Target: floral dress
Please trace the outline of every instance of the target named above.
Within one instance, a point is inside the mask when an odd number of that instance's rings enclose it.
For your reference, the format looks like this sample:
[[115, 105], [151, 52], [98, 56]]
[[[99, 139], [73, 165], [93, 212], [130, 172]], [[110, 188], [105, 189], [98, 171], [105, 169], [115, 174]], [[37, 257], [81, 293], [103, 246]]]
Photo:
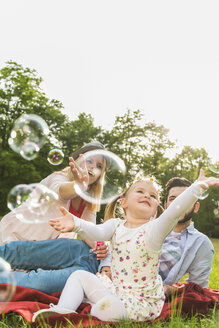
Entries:
[[116, 230], [112, 238], [111, 245], [112, 263], [111, 267], [112, 281], [106, 276], [103, 282], [107, 288], [109, 288], [114, 295], [118, 296], [123, 303], [128, 313], [130, 319], [141, 321], [148, 320], [153, 320], [159, 316], [163, 307], [165, 299], [162, 280], [158, 273], [158, 268], [160, 252], [153, 251], [146, 245], [145, 241], [146, 227], [137, 230], [136, 234], [129, 240], [121, 242], [116, 242]]

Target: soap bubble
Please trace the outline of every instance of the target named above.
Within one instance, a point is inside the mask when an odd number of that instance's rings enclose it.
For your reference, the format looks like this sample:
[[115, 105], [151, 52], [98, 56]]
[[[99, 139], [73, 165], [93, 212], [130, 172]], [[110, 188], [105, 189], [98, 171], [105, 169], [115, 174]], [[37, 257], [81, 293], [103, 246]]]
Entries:
[[198, 196], [198, 199], [202, 200], [206, 199], [209, 195], [208, 191], [203, 191], [201, 195]]
[[38, 183], [39, 184], [32, 184], [28, 185], [33, 189], [29, 196], [27, 200], [22, 207], [18, 208], [15, 213], [17, 218], [23, 222], [28, 223], [37, 223], [46, 222], [52, 218], [57, 217], [57, 211], [59, 210], [59, 206], [58, 199], [59, 199], [58, 194], [53, 191], [42, 184]]
[[16, 284], [13, 272], [12, 272], [10, 264], [7, 262], [2, 258], [0, 258], [0, 279], [1, 283], [0, 290], [0, 311], [2, 312], [7, 305], [7, 304], [12, 298], [16, 289], [15, 284]]
[[63, 154], [62, 150], [55, 148], [56, 149], [52, 149], [48, 154], [47, 160], [48, 160], [50, 164], [55, 165], [59, 165], [63, 162], [64, 158], [64, 152]]
[[31, 184], [30, 186], [32, 187], [33, 191], [29, 196], [29, 207], [30, 211], [38, 215], [45, 215], [51, 208], [51, 207], [57, 203], [58, 197], [57, 193], [56, 193], [42, 184]]
[[216, 218], [219, 218], [219, 208], [218, 207], [214, 209], [213, 212]]
[[200, 192], [196, 192], [194, 193], [195, 197], [196, 197], [201, 200], [202, 200], [206, 199], [209, 195], [208, 188], [207, 190], [203, 188], [202, 187], [203, 185], [201, 181], [197, 182], [197, 184], [199, 184], [201, 186], [201, 191]]
[[[124, 182], [124, 176], [126, 172], [126, 168], [124, 163], [118, 156], [111, 152], [104, 150], [98, 150], [100, 149], [87, 152], [77, 159], [77, 163], [79, 167], [83, 169], [84, 165], [88, 172], [90, 185], [97, 184], [95, 178], [99, 173], [100, 175], [97, 182], [101, 183], [103, 190], [102, 194], [100, 198], [94, 194], [94, 188], [92, 187], [86, 191], [83, 184], [82, 185], [76, 181], [75, 181], [74, 185], [75, 191], [80, 197], [89, 202], [95, 204], [103, 204], [107, 203], [111, 201], [122, 192], [122, 186]], [[106, 168], [105, 179], [104, 176], [104, 166]]]
[[219, 218], [219, 200], [213, 200], [214, 205], [215, 207], [213, 211], [215, 217], [218, 218]]
[[23, 158], [27, 160], [33, 160], [37, 155], [40, 149], [38, 145], [32, 142], [28, 142], [30, 141], [26, 142], [25, 143], [21, 148], [20, 153]]
[[219, 174], [219, 163], [215, 163], [213, 164], [209, 164], [209, 169], [214, 173]]
[[14, 126], [11, 132], [10, 137], [8, 141], [9, 145], [14, 152], [20, 153], [22, 157], [28, 160], [31, 160], [35, 158], [37, 153], [46, 140], [46, 137], [49, 133], [49, 129], [47, 124], [40, 116], [33, 114], [23, 114], [14, 122]]
[[28, 199], [29, 195], [32, 191], [32, 189], [29, 185], [25, 184], [21, 184], [17, 185], [11, 189], [7, 197], [7, 205], [10, 210], [12, 210], [22, 205]]

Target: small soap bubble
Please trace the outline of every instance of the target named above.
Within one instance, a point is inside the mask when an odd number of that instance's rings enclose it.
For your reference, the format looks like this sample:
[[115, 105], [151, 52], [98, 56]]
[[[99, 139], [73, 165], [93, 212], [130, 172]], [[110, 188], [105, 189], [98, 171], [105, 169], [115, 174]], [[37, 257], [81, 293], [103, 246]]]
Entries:
[[49, 133], [49, 129], [47, 124], [40, 116], [33, 114], [22, 114], [14, 123], [14, 125], [8, 140], [9, 145], [14, 152], [20, 153], [22, 157], [28, 160], [31, 160], [35, 158], [37, 153], [45, 142], [46, 138]]
[[196, 183], [199, 184], [201, 187], [201, 191], [198, 193], [194, 193], [195, 197], [196, 197], [201, 200], [202, 200], [206, 199], [209, 195], [208, 188], [207, 190], [203, 188], [202, 187], [202, 182], [200, 181]]
[[50, 164], [55, 165], [59, 165], [63, 162], [64, 158], [64, 154], [62, 150], [55, 148], [56, 149], [52, 149], [48, 154], [48, 155], [47, 159]]
[[32, 189], [29, 185], [25, 184], [20, 184], [18, 185], [17, 185], [11, 189], [7, 197], [7, 205], [10, 210], [13, 210], [18, 207], [22, 205], [27, 200], [29, 196], [32, 191]]
[[202, 200], [206, 199], [209, 195], [208, 191], [203, 191], [201, 195], [198, 196], [198, 199]]
[[217, 201], [213, 200], [215, 208], [214, 208], [213, 212], [215, 217], [218, 218], [219, 218], [219, 200], [215, 200]]
[[214, 173], [219, 174], [219, 163], [214, 163], [216, 164], [209, 164], [209, 169]]
[[16, 286], [16, 284], [13, 272], [12, 272], [10, 264], [7, 262], [2, 258], [0, 258], [0, 279], [1, 283], [0, 292], [0, 311], [2, 312], [7, 305], [8, 302], [10, 301], [14, 294], [16, 289], [15, 284]]
[[117, 196], [121, 193], [122, 188], [121, 181], [124, 181], [124, 176], [126, 172], [126, 168], [124, 162], [115, 154], [111, 152], [104, 150], [98, 150], [100, 149], [87, 152], [81, 157], [79, 157], [76, 161], [79, 167], [80, 168], [88, 173], [88, 185], [93, 185], [91, 184], [99, 185], [99, 190], [102, 189], [102, 193], [96, 194], [98, 193], [93, 192], [92, 188], [85, 188], [85, 184], [75, 181], [74, 186], [76, 192], [80, 197], [89, 202], [95, 204], [105, 204], [113, 200]]
[[215, 208], [213, 211], [214, 214], [216, 218], [219, 218], [219, 208]]

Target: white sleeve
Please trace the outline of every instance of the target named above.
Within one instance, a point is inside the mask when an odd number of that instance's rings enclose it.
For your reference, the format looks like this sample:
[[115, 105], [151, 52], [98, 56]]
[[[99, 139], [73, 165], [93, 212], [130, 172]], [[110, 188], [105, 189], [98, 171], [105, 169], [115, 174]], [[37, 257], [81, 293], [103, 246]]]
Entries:
[[186, 213], [186, 212], [192, 208], [197, 200], [197, 195], [200, 195], [203, 191], [199, 183], [194, 183], [188, 188], [173, 201], [168, 208], [164, 211], [160, 217], [152, 221], [148, 225], [146, 236], [146, 242], [149, 247], [158, 252], [161, 248], [165, 238], [172, 230], [177, 223], [179, 219], [179, 217]]
[[59, 198], [60, 200], [61, 198], [59, 192], [60, 187], [62, 184], [70, 181], [67, 175], [63, 173], [52, 173], [41, 181], [40, 183], [44, 185], [58, 194]]
[[118, 219], [110, 219], [105, 222], [102, 224], [95, 225], [94, 223], [83, 220], [78, 218], [74, 216], [75, 227], [74, 231], [78, 233], [82, 238], [83, 239], [95, 240], [101, 241], [105, 241], [110, 240], [120, 220]]

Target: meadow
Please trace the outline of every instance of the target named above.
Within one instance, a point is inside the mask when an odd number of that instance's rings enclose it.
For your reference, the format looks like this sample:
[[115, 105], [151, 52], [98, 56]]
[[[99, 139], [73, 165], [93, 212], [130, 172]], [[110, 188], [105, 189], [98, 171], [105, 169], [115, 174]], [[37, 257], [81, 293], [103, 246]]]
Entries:
[[[157, 322], [153, 324], [149, 325], [146, 323], [133, 324], [133, 323], [129, 321], [118, 323], [113, 327], [120, 328], [138, 328], [147, 326], [153, 328], [219, 328], [219, 311], [215, 309], [210, 310], [205, 316], [199, 316], [195, 315], [191, 317], [183, 317], [179, 315], [174, 315], [170, 318], [169, 322]], [[20, 316], [13, 313], [5, 315], [3, 314], [2, 318], [0, 322], [0, 328], [30, 328], [34, 327], [39, 328], [62, 328], [63, 326], [58, 324], [53, 327], [45, 323], [35, 326], [28, 323]], [[210, 275], [209, 288], [214, 289], [219, 289], [219, 239], [211, 239], [215, 249], [215, 254], [213, 262], [212, 271]], [[68, 324], [68, 328], [76, 328], [70, 321]], [[113, 328], [108, 325], [97, 326], [97, 327], [106, 328]], [[186, 277], [182, 277], [184, 278], [180, 281], [185, 281]], [[95, 328], [92, 324], [90, 327]], [[82, 328], [82, 326], [78, 326], [78, 328]]]

